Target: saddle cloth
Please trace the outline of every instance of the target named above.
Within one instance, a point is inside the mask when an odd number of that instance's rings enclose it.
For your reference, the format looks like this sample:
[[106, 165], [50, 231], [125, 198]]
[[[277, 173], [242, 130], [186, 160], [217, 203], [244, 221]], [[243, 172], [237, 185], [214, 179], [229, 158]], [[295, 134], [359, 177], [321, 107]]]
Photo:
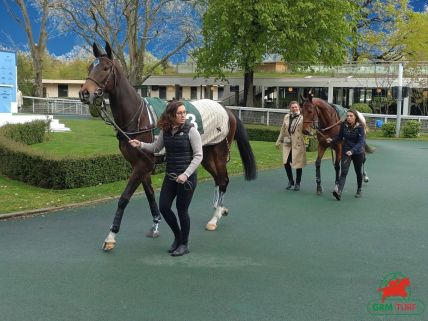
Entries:
[[340, 120], [343, 121], [346, 119], [346, 116], [348, 109], [340, 105], [334, 104], [330, 104], [336, 111], [337, 115], [338, 115]]
[[[334, 104], [330, 104], [336, 111], [337, 114], [342, 122], [345, 121], [346, 117], [346, 115], [349, 109], [346, 108], [340, 105]], [[368, 129], [364, 115], [361, 112], [357, 111], [356, 111], [358, 115], [359, 120], [364, 129], [364, 130], [367, 134]]]
[[[218, 143], [225, 139], [229, 130], [229, 118], [227, 113], [223, 106], [216, 102], [208, 99], [202, 99], [204, 100], [190, 101], [182, 101], [187, 110], [186, 119], [194, 125], [201, 135], [202, 143], [203, 146], [208, 145], [213, 145]], [[165, 109], [168, 102], [157, 98], [143, 98], [152, 112], [153, 119], [153, 123], [156, 124], [157, 120], [161, 115]], [[159, 134], [159, 129], [156, 129], [155, 135]]]

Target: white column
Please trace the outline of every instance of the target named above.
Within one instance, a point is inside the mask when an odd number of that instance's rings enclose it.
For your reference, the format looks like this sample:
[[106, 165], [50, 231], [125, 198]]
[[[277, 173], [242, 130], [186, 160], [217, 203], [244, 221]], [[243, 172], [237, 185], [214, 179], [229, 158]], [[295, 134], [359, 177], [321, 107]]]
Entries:
[[397, 111], [396, 116], [397, 114], [396, 123], [396, 137], [399, 137], [400, 132], [401, 118], [402, 95], [402, 90], [403, 70], [403, 66], [400, 62], [399, 66], [398, 75], [398, 88], [397, 107]]

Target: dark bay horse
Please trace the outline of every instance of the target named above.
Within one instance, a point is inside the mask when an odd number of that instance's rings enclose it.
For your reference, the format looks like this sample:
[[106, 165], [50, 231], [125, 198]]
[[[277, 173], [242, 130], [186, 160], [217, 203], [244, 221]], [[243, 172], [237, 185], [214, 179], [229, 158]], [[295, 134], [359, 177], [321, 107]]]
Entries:
[[[319, 98], [313, 98], [309, 92], [308, 97], [303, 97], [302, 112], [304, 122], [303, 131], [304, 135], [310, 135], [315, 129], [318, 142], [318, 152], [315, 164], [316, 168], [316, 182], [317, 186], [316, 191], [317, 195], [321, 195], [323, 190], [321, 183], [321, 161], [327, 148], [329, 147], [335, 151], [334, 163], [333, 163], [335, 170], [335, 184], [338, 185], [340, 173], [340, 163], [342, 155], [342, 142], [336, 141], [338, 142], [328, 143], [325, 139], [335, 137], [339, 135], [341, 120], [335, 108], [325, 101]], [[367, 132], [367, 128], [365, 118], [361, 113], [357, 112], [360, 121]], [[363, 165], [363, 178], [366, 183], [369, 180]], [[372, 151], [366, 143], [365, 146], [365, 151], [371, 153]]]
[[[147, 236], [156, 238], [159, 234], [158, 225], [161, 218], [155, 198], [151, 182], [151, 174], [155, 164], [155, 156], [151, 154], [132, 147], [127, 141], [131, 138], [146, 142], [153, 142], [155, 127], [154, 115], [146, 99], [142, 99], [129, 82], [120, 67], [114, 62], [110, 45], [106, 43], [104, 54], [94, 42], [93, 51], [95, 58], [89, 69], [89, 74], [79, 93], [80, 98], [83, 103], [94, 105], [102, 105], [104, 93], [108, 93], [111, 111], [113, 115], [113, 122], [118, 132], [119, 148], [123, 156], [132, 165], [132, 172], [125, 189], [120, 197], [112, 225], [103, 246], [104, 250], [112, 250], [116, 243], [115, 237], [119, 230], [124, 211], [130, 199], [138, 186], [142, 184], [147, 197], [153, 218], [153, 225]], [[207, 139], [203, 147], [203, 157], [202, 166], [213, 176], [216, 186], [213, 204], [215, 209], [212, 217], [206, 226], [206, 230], [215, 230], [219, 219], [228, 213], [228, 209], [223, 206], [223, 201], [229, 181], [226, 164], [229, 158], [231, 145], [234, 139], [237, 143], [247, 180], [254, 180], [257, 174], [255, 158], [248, 139], [246, 131], [241, 121], [230, 111], [213, 101], [204, 100], [198, 105], [208, 105], [211, 119], [227, 119], [223, 123], [215, 127], [219, 132], [220, 126], [225, 126], [224, 137], [218, 142], [213, 142]], [[204, 135], [201, 136], [204, 143]], [[193, 115], [188, 113], [188, 117]]]

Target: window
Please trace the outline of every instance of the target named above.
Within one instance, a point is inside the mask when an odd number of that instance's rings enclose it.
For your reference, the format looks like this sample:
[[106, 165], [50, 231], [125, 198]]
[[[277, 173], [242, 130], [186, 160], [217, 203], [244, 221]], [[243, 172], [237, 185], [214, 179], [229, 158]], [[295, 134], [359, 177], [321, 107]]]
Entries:
[[66, 84], [59, 84], [58, 87], [58, 97], [68, 97], [68, 85]]
[[191, 97], [189, 98], [193, 99], [197, 99], [197, 87], [191, 87]]
[[141, 96], [144, 97], [148, 97], [150, 96], [149, 91], [149, 86], [143, 85], [141, 88]]
[[182, 99], [182, 97], [183, 87], [182, 87], [179, 85], [175, 85], [175, 98], [178, 100]]
[[223, 98], [224, 94], [224, 88], [223, 86], [219, 86], [218, 89], [218, 98], [219, 100]]
[[162, 99], [166, 99], [166, 87], [164, 86], [159, 86], [159, 98]]

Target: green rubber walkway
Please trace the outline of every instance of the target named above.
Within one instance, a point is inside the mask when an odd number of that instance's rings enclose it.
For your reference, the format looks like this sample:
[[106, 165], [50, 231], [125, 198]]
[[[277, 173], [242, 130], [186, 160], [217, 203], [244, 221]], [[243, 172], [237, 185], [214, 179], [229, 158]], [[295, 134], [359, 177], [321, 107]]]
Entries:
[[231, 321], [294, 320], [299, 321], [428, 320], [428, 310], [416, 316], [374, 315], [368, 311], [371, 302], [380, 302], [379, 288], [383, 278], [391, 272], [400, 272], [411, 279], [411, 300], [428, 305], [428, 168], [428, 142], [382, 141], [371, 141], [378, 150], [368, 157], [367, 166], [370, 182], [363, 187], [363, 198], [355, 200], [356, 180], [351, 169], [341, 203], [331, 196], [333, 185], [333, 168], [330, 159], [324, 160], [322, 167], [324, 195], [315, 196], [315, 169], [312, 163], [304, 169], [301, 192], [285, 191], [286, 182], [284, 170], [280, 169], [260, 172], [257, 181], [245, 183], [243, 177], [232, 177], [225, 202], [230, 211], [230, 216], [223, 218], [217, 232], [206, 232], [203, 227], [211, 216], [212, 182], [199, 183], [191, 208], [190, 255], [174, 258], [166, 252], [172, 240], [168, 227], [162, 222], [160, 238], [148, 239], [144, 235], [152, 222], [144, 196], [137, 196], [130, 203], [125, 214], [117, 246], [111, 253], [103, 253], [101, 246], [113, 218], [116, 202], [111, 201], [100, 205], [71, 209], [32, 218], [0, 222], [0, 321], [176, 321]]

